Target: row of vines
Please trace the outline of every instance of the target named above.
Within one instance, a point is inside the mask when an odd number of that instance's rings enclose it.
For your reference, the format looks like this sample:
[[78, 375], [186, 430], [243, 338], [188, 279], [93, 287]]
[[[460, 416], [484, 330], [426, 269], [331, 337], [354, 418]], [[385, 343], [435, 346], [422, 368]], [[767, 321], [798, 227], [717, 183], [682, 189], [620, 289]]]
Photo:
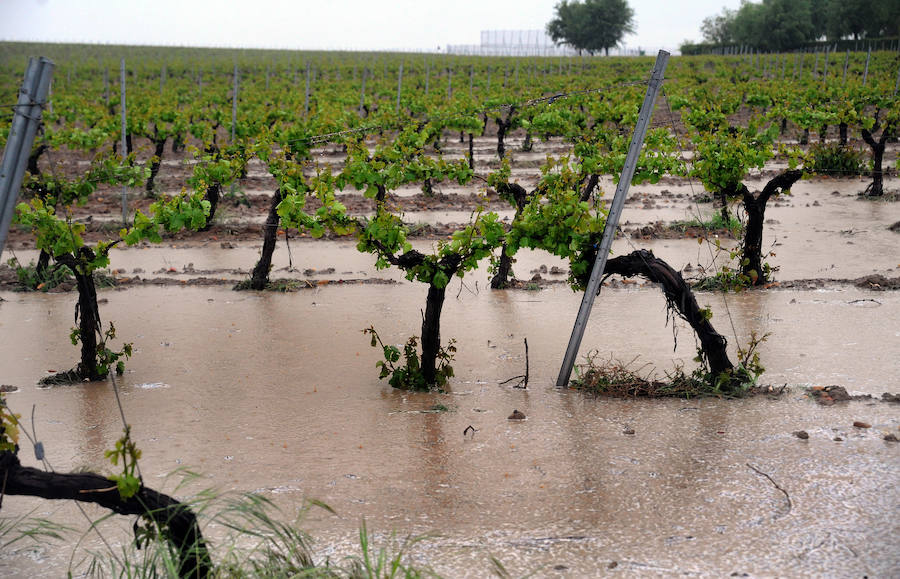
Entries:
[[[581, 289], [606, 218], [598, 177], [619, 174], [645, 87], [648, 59], [464, 59], [427, 56], [307, 54], [302, 66], [280, 54], [205, 54], [203, 58], [135, 53], [127, 75], [125, 151], [121, 150], [119, 91], [111, 89], [114, 67], [108, 56], [74, 59], [86, 49], [58, 48], [60, 64], [41, 135], [29, 160], [24, 199], [17, 209], [17, 223], [33, 232], [40, 252], [35, 281], [51, 276], [51, 261], [74, 274], [79, 292], [79, 326], [72, 331], [72, 342], [82, 346], [81, 362], [66, 379], [100, 379], [132, 353], [129, 345], [111, 350], [114, 327], [102, 328], [92, 276], [109, 265], [109, 251], [118, 244], [159, 243], [167, 233], [208, 228], [224, 191], [247, 174], [250, 162], [264, 165], [276, 185], [263, 232], [262, 254], [245, 287], [259, 291], [267, 286], [278, 229], [290, 229], [312, 236], [354, 236], [359, 250], [373, 255], [378, 268], [395, 267], [429, 288], [421, 337], [421, 359], [396, 371], [399, 352], [386, 347], [385, 371], [396, 386], [422, 388], [442, 384], [450, 370], [439, 337], [440, 313], [447, 284], [490, 258], [494, 289], [507, 286], [513, 257], [520, 248], [540, 249], [569, 260], [572, 288]], [[866, 194], [883, 196], [884, 151], [900, 120], [895, 80], [898, 56], [884, 52], [871, 59], [848, 54], [843, 65], [811, 62], [811, 55], [776, 55], [765, 63], [751, 57], [677, 58], [668, 70], [663, 94], [633, 182], [655, 182], [665, 175], [695, 178], [720, 202], [723, 222], [728, 223], [730, 202], [741, 201], [747, 217], [735, 267], [717, 281], [727, 286], [763, 285], [772, 275], [763, 260], [762, 230], [767, 201], [816, 168], [816, 148], [807, 146], [813, 135], [839, 149], [866, 147], [869, 161], [855, 168], [872, 175]], [[511, 224], [504, 225], [485, 203], [474, 207], [471, 222], [425, 254], [411, 248], [408, 227], [392, 192], [403, 186], [420, 186], [427, 196], [443, 181], [495, 192], [516, 210]], [[68, 208], [86, 203], [97, 188], [143, 187], [155, 200], [147, 214], [138, 210], [117, 236], [90, 244], [84, 242], [85, 223], [73, 220]], [[566, 153], [546, 159], [532, 191], [512, 179], [505, 138], [515, 131], [524, 132], [524, 149], [536, 140], [565, 143]], [[179, 194], [159, 192], [153, 184], [170, 154], [193, 169]], [[787, 164], [760, 192], [751, 192], [744, 181], [776, 157]], [[496, 138], [496, 160], [476, 169], [472, 145], [475, 136]], [[15, 54], [28, 46], [4, 46], [5, 100], [14, 101]], [[69, 154], [91, 160], [84, 171], [68, 175], [56, 170], [53, 156]], [[444, 155], [440, 143], [455, 134], [469, 142], [469, 155]], [[349, 212], [341, 197], [355, 190], [371, 201], [364, 211]], [[323, 164], [316, 157], [329, 145], [344, 152], [343, 163]]]

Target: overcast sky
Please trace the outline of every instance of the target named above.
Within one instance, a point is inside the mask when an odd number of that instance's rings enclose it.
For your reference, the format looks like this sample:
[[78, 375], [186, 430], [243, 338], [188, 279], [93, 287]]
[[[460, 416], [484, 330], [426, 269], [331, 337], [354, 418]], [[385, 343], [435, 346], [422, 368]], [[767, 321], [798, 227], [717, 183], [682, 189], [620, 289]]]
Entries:
[[[478, 44], [481, 30], [508, 29], [543, 29], [553, 15], [556, 0], [282, 0], [0, 0], [0, 40], [164, 45], [318, 49], [386, 50], [431, 50], [450, 44]], [[675, 49], [685, 39], [700, 41], [699, 27], [703, 18], [721, 12], [723, 6], [738, 7], [741, 0], [628, 0], [635, 13], [636, 33], [625, 38], [628, 47]]]

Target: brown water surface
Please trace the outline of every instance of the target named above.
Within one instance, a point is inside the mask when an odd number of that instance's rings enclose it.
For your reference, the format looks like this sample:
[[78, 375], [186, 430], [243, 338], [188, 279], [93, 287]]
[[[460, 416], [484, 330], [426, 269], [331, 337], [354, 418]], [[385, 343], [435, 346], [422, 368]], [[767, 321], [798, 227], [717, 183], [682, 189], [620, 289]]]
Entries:
[[[552, 387], [581, 296], [561, 286], [539, 291], [469, 291], [452, 282], [444, 312], [443, 336], [460, 342], [449, 393], [407, 394], [378, 381], [374, 365], [379, 356], [359, 331], [373, 323], [388, 344], [417, 333], [426, 290], [420, 285], [326, 287], [289, 294], [235, 293], [223, 288], [140, 288], [102, 292], [102, 319], [115, 321], [119, 336], [135, 343], [135, 355], [120, 383], [125, 411], [144, 455], [141, 465], [147, 484], [172, 490], [167, 474], [184, 465], [204, 474], [178, 496], [206, 488], [260, 492], [292, 513], [309, 496], [329, 503], [338, 516], [314, 510], [304, 524], [316, 538], [316, 554], [336, 558], [353, 551], [361, 520], [383, 541], [391, 534], [437, 534], [414, 548], [412, 555], [449, 577], [487, 576], [493, 554], [516, 576], [537, 570], [539, 576], [598, 576], [612, 563], [627, 575], [713, 575], [896, 576], [900, 570], [897, 546], [899, 446], [881, 439], [900, 427], [900, 408], [874, 400], [822, 407], [807, 399], [798, 385], [842, 384], [857, 395], [900, 391], [900, 295], [834, 287], [815, 291], [760, 291], [728, 296], [701, 293], [699, 301], [712, 305], [716, 326], [734, 342], [744, 343], [752, 330], [772, 333], [760, 347], [766, 383], [795, 386], [778, 400], [610, 400]], [[20, 387], [8, 403], [26, 416], [35, 404], [35, 426], [52, 465], [61, 472], [83, 467], [108, 472], [103, 456], [122, 432], [116, 404], [108, 382], [39, 390], [34, 383], [50, 369], [67, 370], [78, 356], [65, 331], [71, 325], [75, 295], [5, 294], [0, 309], [2, 381]], [[684, 324], [677, 324], [677, 348], [658, 289], [605, 289], [597, 301], [582, 349], [671, 370], [674, 361], [691, 368], [695, 342]], [[17, 546], [0, 556], [0, 575], [60, 577], [68, 565], [72, 543], [60, 546]], [[6, 496], [3, 517], [28, 512], [85, 527], [82, 516], [68, 504]], [[531, 383], [525, 391], [498, 382], [524, 372], [525, 337], [529, 342]], [[122, 523], [104, 531], [116, 545], [130, 540]], [[506, 420], [514, 408], [526, 413], [525, 421]], [[871, 423], [870, 430], [852, 427], [855, 419]], [[811, 435], [805, 442], [791, 433], [802, 429]], [[22, 448], [23, 461], [32, 463], [30, 448]], [[222, 529], [206, 528], [214, 542]]]

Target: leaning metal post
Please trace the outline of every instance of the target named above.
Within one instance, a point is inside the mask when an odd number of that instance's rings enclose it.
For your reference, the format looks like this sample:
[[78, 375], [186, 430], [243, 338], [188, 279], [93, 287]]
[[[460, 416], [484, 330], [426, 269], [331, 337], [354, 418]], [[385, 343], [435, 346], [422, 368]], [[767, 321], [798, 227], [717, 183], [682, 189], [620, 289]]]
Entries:
[[593, 303], [597, 293], [628, 190], [635, 171], [640, 152], [653, 110], [656, 97], [663, 79], [669, 56], [668, 52], [660, 50], [658, 54], [650, 79], [644, 101], [641, 107], [633, 136], [606, 222], [602, 239], [568, 345], [564, 360], [556, 384], [557, 388], [567, 386], [583, 336]]
[[2, 253], [13, 216], [17, 199], [34, 139], [41, 121], [42, 107], [47, 101], [54, 63], [45, 58], [30, 58], [14, 113], [0, 167], [0, 255]]

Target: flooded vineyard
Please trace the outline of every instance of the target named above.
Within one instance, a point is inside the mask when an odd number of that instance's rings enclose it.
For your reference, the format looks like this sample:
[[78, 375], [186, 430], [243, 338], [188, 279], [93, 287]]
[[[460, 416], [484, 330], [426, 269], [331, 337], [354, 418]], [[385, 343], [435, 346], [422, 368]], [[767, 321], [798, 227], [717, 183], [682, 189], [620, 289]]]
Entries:
[[[874, 273], [896, 279], [900, 265], [900, 236], [887, 228], [900, 217], [895, 203], [858, 202], [856, 180], [803, 182], [767, 214], [779, 285], [732, 294], [698, 292], [733, 351], [754, 333], [769, 336], [760, 346], [764, 382], [781, 394], [743, 399], [649, 400], [601, 398], [553, 386], [581, 297], [563, 284], [566, 263], [542, 252], [520, 252], [514, 271], [531, 289], [490, 290], [485, 270], [449, 284], [441, 335], [458, 341], [454, 375], [444, 393], [396, 391], [376, 377], [378, 354], [360, 330], [374, 324], [388, 344], [418, 333], [426, 289], [403, 280], [396, 270], [380, 271], [349, 242], [294, 240], [289, 255], [280, 241], [272, 276], [307, 280], [303, 289], [288, 293], [231, 291], [257, 258], [259, 242], [224, 243], [206, 236], [143, 249], [116, 249], [110, 254], [120, 288], [100, 291], [101, 313], [136, 350], [119, 382], [124, 408], [142, 452], [144, 483], [185, 498], [210, 487], [220, 492], [253, 492], [274, 500], [288, 520], [310, 498], [326, 502], [336, 514], [313, 508], [300, 525], [313, 536], [315, 556], [337, 560], [356, 551], [362, 521], [381, 543], [426, 534], [408, 555], [446, 577], [486, 576], [494, 556], [514, 575], [593, 576], [613, 571], [634, 575], [770, 575], [893, 576], [900, 570], [896, 543], [900, 446], [883, 438], [900, 433], [900, 407], [879, 399], [884, 392], [900, 392], [900, 295], [858, 281]], [[34, 429], [54, 470], [109, 471], [104, 454], [122, 430], [109, 381], [40, 389], [37, 379], [70, 366], [77, 355], [64, 330], [72, 325], [73, 294], [3, 292], [0, 309], [2, 380], [18, 390], [8, 396], [9, 405], [27, 417], [34, 406]], [[665, 302], [657, 287], [612, 279], [595, 304], [581, 352], [663, 374], [679, 365], [692, 369], [696, 346], [690, 327], [668, 319]], [[640, 228], [698, 212], [682, 185], [636, 189], [623, 218], [633, 235], [616, 240], [614, 255], [645, 247], [690, 274], [712, 266], [708, 247], [692, 239], [641, 239]], [[75, 542], [15, 546], [0, 557], [1, 574], [56, 577], [69, 566]], [[44, 517], [84, 529], [87, 522], [72, 504], [6, 496], [3, 515]], [[834, 385], [867, 398], [822, 407], [809, 397], [805, 387]], [[126, 521], [110, 520], [101, 527], [115, 548], [131, 540]], [[503, 381], [525, 372], [525, 338], [529, 345], [530, 384], [523, 390]], [[201, 475], [176, 491], [176, 470], [187, 467]], [[86, 533], [78, 551], [102, 548], [97, 536]], [[454, 222], [457, 216], [423, 213], [421, 221]], [[226, 530], [210, 524], [204, 531], [213, 545]], [[20, 261], [36, 258], [34, 250], [17, 247]], [[28, 447], [20, 454], [26, 464], [36, 464]], [[515, 409], [527, 418], [508, 420]]]

